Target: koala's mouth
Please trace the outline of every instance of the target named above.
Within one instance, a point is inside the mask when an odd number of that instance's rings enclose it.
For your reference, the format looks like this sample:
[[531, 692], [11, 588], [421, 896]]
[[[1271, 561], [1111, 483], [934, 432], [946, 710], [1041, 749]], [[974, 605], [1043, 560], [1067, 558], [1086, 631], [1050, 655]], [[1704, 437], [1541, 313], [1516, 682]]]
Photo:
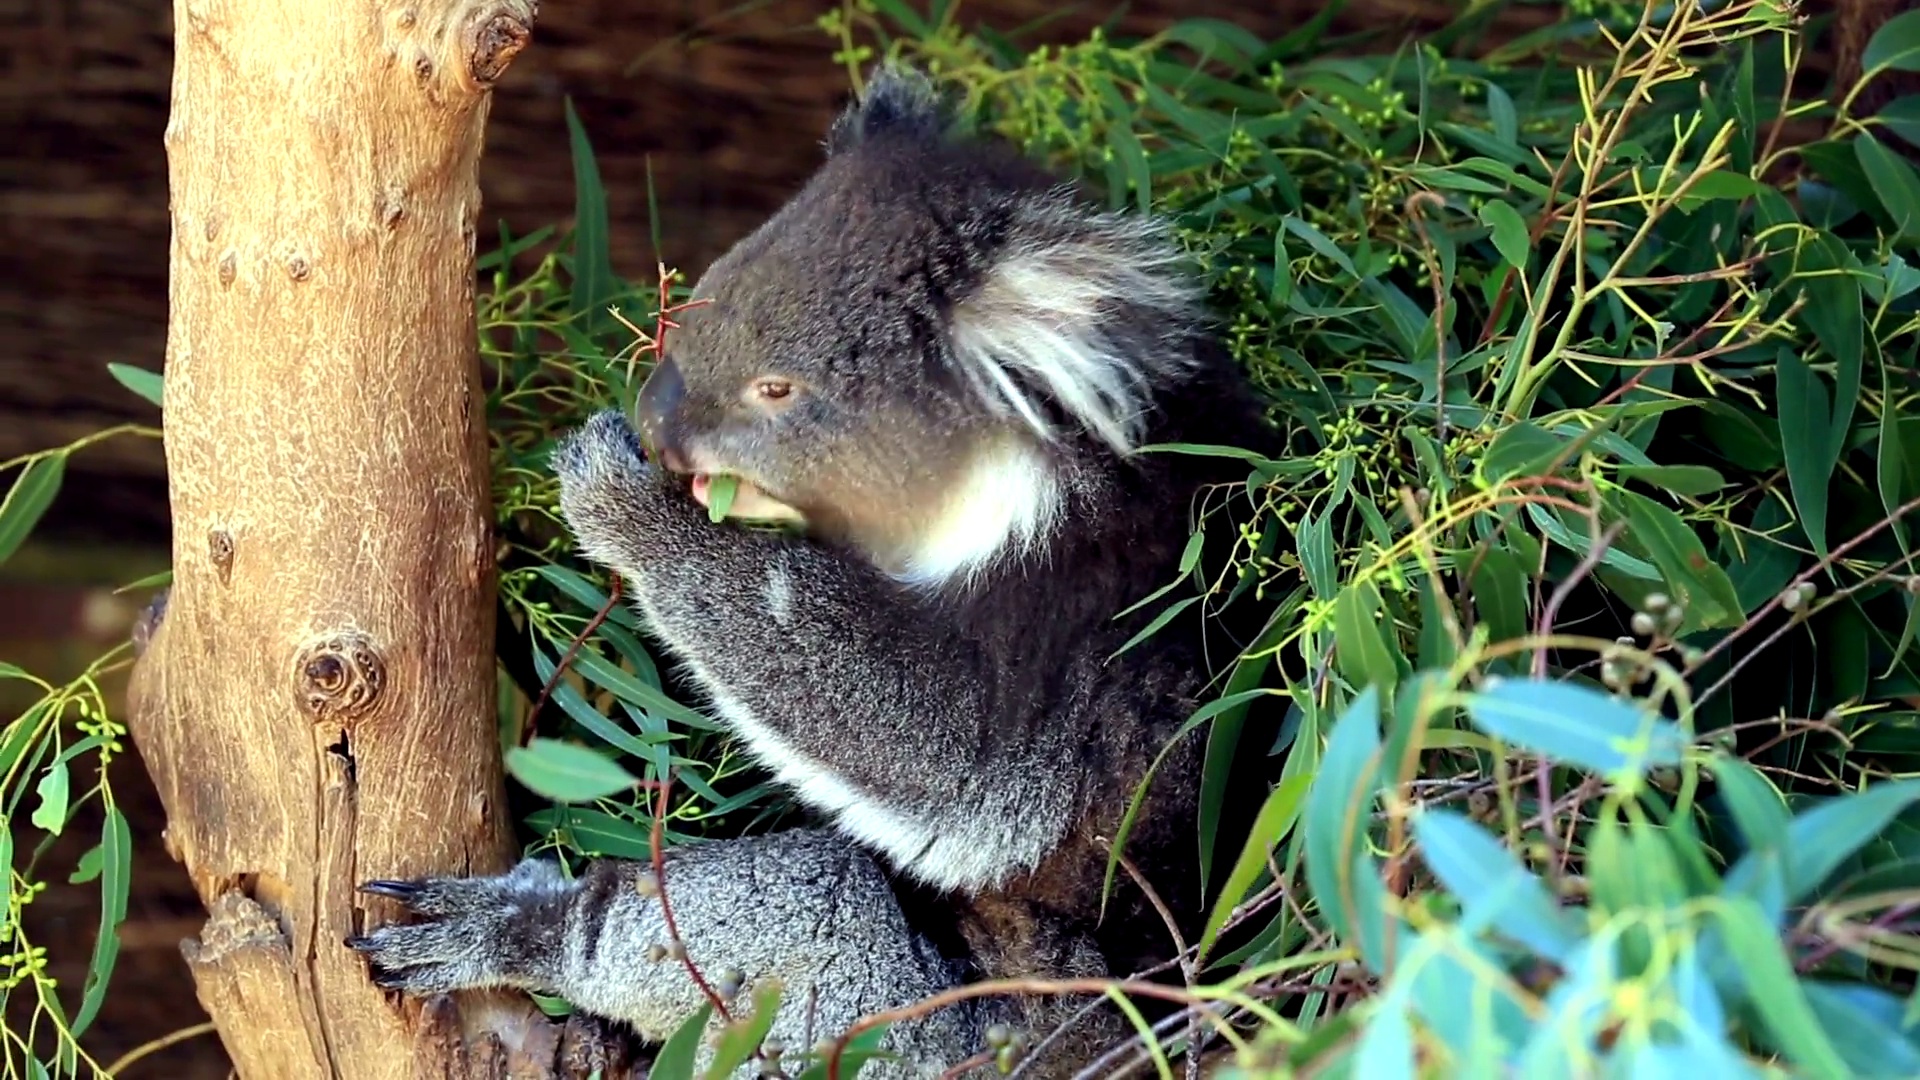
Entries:
[[726, 501], [719, 516], [728, 520], [797, 524], [804, 524], [804, 516], [795, 508], [772, 497], [752, 482], [740, 477], [728, 475], [721, 478], [731, 483], [715, 484], [717, 473], [695, 473], [691, 481], [691, 495], [701, 506], [713, 513], [716, 501], [727, 497], [721, 490], [731, 485], [731, 498]]

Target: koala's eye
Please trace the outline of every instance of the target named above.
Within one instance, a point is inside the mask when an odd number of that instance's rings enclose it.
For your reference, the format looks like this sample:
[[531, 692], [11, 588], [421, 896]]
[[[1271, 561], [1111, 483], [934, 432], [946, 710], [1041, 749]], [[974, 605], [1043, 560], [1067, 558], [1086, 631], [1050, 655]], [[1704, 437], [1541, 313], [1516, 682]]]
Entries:
[[793, 384], [786, 379], [775, 377], [766, 377], [755, 380], [750, 387], [752, 396], [761, 401], [780, 401], [789, 397], [793, 392]]

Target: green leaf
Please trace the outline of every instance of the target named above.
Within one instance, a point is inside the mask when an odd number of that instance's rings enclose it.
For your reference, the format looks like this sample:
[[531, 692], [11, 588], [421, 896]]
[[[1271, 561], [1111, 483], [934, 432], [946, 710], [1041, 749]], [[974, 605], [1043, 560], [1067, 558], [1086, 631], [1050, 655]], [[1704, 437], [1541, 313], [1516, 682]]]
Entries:
[[1621, 465], [1616, 472], [1622, 480], [1636, 480], [1679, 495], [1695, 497], [1703, 496], [1726, 487], [1728, 483], [1718, 471], [1709, 467], [1693, 465], [1667, 466], [1650, 466]]
[[724, 520], [737, 494], [737, 478], [727, 474], [716, 474], [710, 478], [709, 486], [710, 500], [708, 508], [709, 520], [716, 523]]
[[1317, 228], [1299, 217], [1288, 215], [1282, 219], [1284, 228], [1306, 242], [1314, 251], [1327, 259], [1342, 270], [1350, 277], [1356, 279], [1362, 277], [1345, 251], [1335, 244]]
[[1397, 680], [1399, 672], [1388, 636], [1382, 601], [1377, 589], [1370, 580], [1362, 579], [1350, 584], [1337, 595], [1334, 602], [1336, 657], [1343, 673], [1357, 687], [1374, 685], [1390, 691]]
[[1920, 239], [1920, 178], [1912, 167], [1868, 132], [1862, 132], [1855, 137], [1855, 153], [1862, 169], [1878, 194], [1899, 235], [1908, 240]]
[[107, 802], [102, 830], [101, 917], [81, 1002], [68, 1029], [75, 1040], [91, 1026], [104, 1000], [120, 947], [119, 928], [126, 918], [131, 879], [132, 842], [127, 820], [116, 804]]
[[1463, 815], [1441, 808], [1429, 808], [1413, 818], [1412, 829], [1424, 860], [1440, 881], [1460, 902], [1470, 918], [1476, 906], [1500, 896], [1502, 909], [1492, 923], [1495, 932], [1526, 945], [1541, 956], [1564, 965], [1579, 941], [1578, 933], [1544, 884], [1490, 833]]
[[1253, 882], [1266, 867], [1268, 855], [1293, 827], [1312, 778], [1308, 775], [1296, 775], [1286, 778], [1272, 788], [1256, 819], [1251, 831], [1215, 903], [1199, 942], [1198, 955], [1203, 958], [1209, 955], [1220, 931], [1236, 906], [1244, 899]]
[[[564, 109], [568, 130], [575, 185], [575, 215], [572, 256], [572, 286], [568, 311], [582, 331], [590, 335], [611, 319], [606, 307], [618, 290], [612, 270], [606, 195], [592, 148], [569, 96]], [[659, 303], [669, 303], [666, 297], [660, 297]]]
[[1491, 487], [1508, 478], [1537, 475], [1566, 449], [1566, 440], [1534, 423], [1523, 421], [1505, 428], [1496, 435], [1475, 467], [1477, 476], [1482, 486]]
[[692, 1080], [695, 1076], [695, 1062], [699, 1047], [712, 1015], [712, 1004], [703, 999], [698, 1009], [690, 1016], [668, 1037], [649, 1069], [649, 1076], [658, 1080]]
[[1920, 146], [1920, 93], [1899, 98], [1882, 107], [1875, 118], [1889, 130], [1911, 145]]
[[66, 454], [60, 453], [37, 458], [29, 462], [16, 477], [5, 499], [0, 502], [0, 563], [4, 563], [23, 543], [49, 507], [61, 488], [66, 464]]
[[1503, 740], [1581, 768], [1610, 775], [1641, 771], [1650, 766], [1679, 765], [1686, 739], [1675, 723], [1577, 683], [1502, 677], [1483, 690], [1467, 696], [1466, 707], [1470, 719], [1484, 731]]
[[1331, 523], [1332, 507], [1308, 518], [1301, 531], [1299, 554], [1308, 582], [1317, 598], [1324, 600], [1335, 596], [1339, 586], [1335, 563]]
[[1511, 97], [1505, 89], [1488, 80], [1482, 84], [1486, 92], [1488, 113], [1494, 138], [1503, 143], [1514, 144], [1518, 141], [1518, 120], [1517, 111]]
[[1778, 937], [1751, 899], [1733, 898], [1719, 908], [1720, 925], [1725, 935], [1727, 952], [1741, 974], [1752, 1001], [1774, 1043], [1810, 1076], [1840, 1079], [1851, 1075], [1809, 1004]]
[[110, 374], [125, 387], [155, 405], [163, 407], [163, 377], [160, 373], [122, 363], [110, 362], [106, 365]]
[[59, 835], [66, 822], [69, 808], [70, 782], [69, 770], [64, 759], [56, 759], [42, 776], [36, 788], [39, 803], [30, 820], [35, 826], [53, 835]]
[[1526, 224], [1519, 213], [1511, 205], [1496, 199], [1488, 199], [1480, 209], [1480, 220], [1490, 228], [1492, 243], [1503, 259], [1521, 273], [1526, 270], [1530, 251], [1530, 235]]
[[[1887, 415], [1882, 419], [1876, 452], [1876, 478], [1882, 509], [1890, 516], [1902, 505], [1920, 496], [1920, 417]], [[1894, 395], [1893, 375], [1887, 371], [1883, 375], [1883, 393]], [[1895, 535], [1901, 537], [1904, 551], [1908, 532], [1905, 521], [1895, 525]]]
[[1860, 68], [1863, 75], [1868, 75], [1883, 67], [1899, 71], [1920, 71], [1920, 9], [1897, 15], [1883, 23], [1872, 35], [1861, 55]]
[[651, 837], [648, 828], [629, 820], [596, 810], [575, 806], [559, 805], [544, 808], [527, 815], [528, 827], [541, 833], [563, 831], [571, 843], [590, 856], [647, 861], [651, 860]]
[[1700, 538], [1678, 515], [1648, 497], [1632, 492], [1622, 492], [1626, 516], [1631, 524], [1633, 538], [1643, 546], [1686, 609], [1686, 625], [1697, 628], [1718, 628], [1738, 625], [1742, 619], [1739, 596], [1726, 572], [1710, 559]]
[[1723, 200], [1744, 200], [1771, 189], [1747, 175], [1726, 169], [1719, 169], [1704, 174], [1695, 180], [1685, 193], [1675, 200], [1675, 206], [1682, 211], [1691, 212], [1708, 201]]
[[616, 604], [608, 607], [608, 595], [575, 571], [556, 564], [542, 564], [531, 569], [589, 611], [597, 612], [604, 607], [608, 608], [608, 620], [630, 628], [638, 628], [637, 618], [626, 604]]
[[507, 769], [521, 784], [540, 796], [559, 802], [588, 802], [632, 788], [638, 781], [616, 762], [587, 747], [536, 736], [528, 747], [513, 747], [506, 752]]
[[[860, 1068], [866, 1062], [877, 1058], [890, 1059], [894, 1057], [879, 1046], [890, 1025], [883, 1023], [867, 1029], [849, 1040], [839, 1059], [837, 1077], [841, 1080], [855, 1080]], [[828, 1055], [823, 1053], [815, 1056], [808, 1068], [795, 1080], [829, 1080], [827, 1071]]]
[[752, 994], [752, 1010], [746, 1017], [737, 1017], [723, 1028], [712, 1059], [704, 1075], [706, 1080], [723, 1080], [748, 1061], [758, 1049], [775, 1019], [781, 1001], [783, 986], [779, 980], [770, 978], [756, 982]]
[[1490, 546], [1481, 553], [1479, 565], [1473, 572], [1471, 591], [1480, 620], [1488, 629], [1491, 642], [1497, 643], [1518, 639], [1528, 633], [1527, 616], [1528, 610], [1527, 569], [1513, 550], [1498, 546]]
[[105, 870], [105, 845], [103, 841], [94, 845], [84, 852], [76, 862], [75, 870], [68, 877], [69, 884], [84, 884], [98, 878]]

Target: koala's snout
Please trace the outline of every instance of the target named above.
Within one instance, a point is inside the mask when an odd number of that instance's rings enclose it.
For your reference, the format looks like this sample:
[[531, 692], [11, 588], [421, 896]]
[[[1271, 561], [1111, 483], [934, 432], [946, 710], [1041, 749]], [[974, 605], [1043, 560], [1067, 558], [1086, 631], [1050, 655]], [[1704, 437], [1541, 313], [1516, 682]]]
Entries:
[[685, 473], [692, 471], [679, 438], [677, 417], [685, 395], [685, 382], [676, 364], [670, 359], [662, 359], [654, 368], [640, 391], [636, 405], [636, 418], [643, 445], [661, 466], [674, 473]]

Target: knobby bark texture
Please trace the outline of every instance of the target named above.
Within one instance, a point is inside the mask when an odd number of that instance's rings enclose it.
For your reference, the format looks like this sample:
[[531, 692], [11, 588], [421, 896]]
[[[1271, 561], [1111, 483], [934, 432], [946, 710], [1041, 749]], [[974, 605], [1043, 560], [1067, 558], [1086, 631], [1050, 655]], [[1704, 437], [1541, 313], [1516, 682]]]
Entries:
[[536, 0], [175, 0], [176, 54], [166, 148], [171, 185], [170, 315], [165, 376], [165, 442], [174, 528], [173, 583], [160, 618], [142, 629], [129, 722], [166, 807], [168, 849], [186, 865], [211, 916], [201, 934], [181, 944], [201, 998], [243, 1079], [554, 1075], [560, 1035], [522, 996], [405, 1003], [373, 986], [344, 938], [398, 911], [355, 890], [366, 879], [499, 871], [513, 856], [493, 702], [493, 568], [485, 429], [476, 352], [473, 268], [479, 159], [492, 84], [531, 37]]

